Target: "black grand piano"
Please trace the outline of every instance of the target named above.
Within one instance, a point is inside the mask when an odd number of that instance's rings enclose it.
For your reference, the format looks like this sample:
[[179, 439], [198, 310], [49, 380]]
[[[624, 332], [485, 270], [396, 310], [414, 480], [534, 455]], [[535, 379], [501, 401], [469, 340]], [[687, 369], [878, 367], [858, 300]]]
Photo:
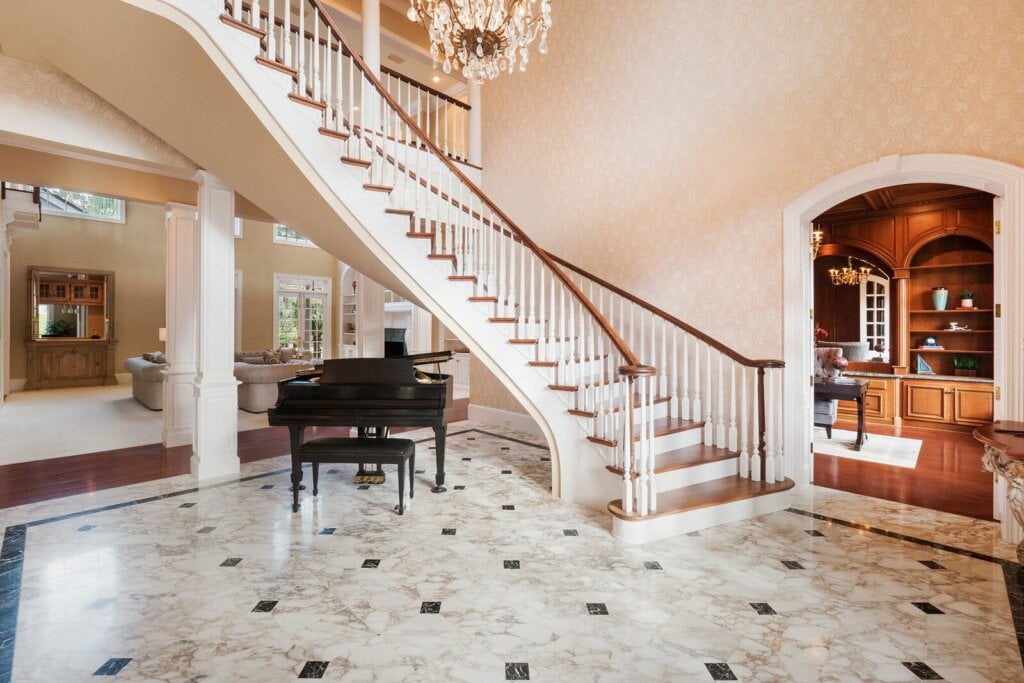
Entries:
[[270, 426], [288, 426], [292, 451], [304, 443], [305, 429], [311, 426], [353, 426], [364, 436], [371, 430], [378, 436], [386, 436], [388, 427], [432, 427], [435, 435], [436, 460], [435, 493], [444, 492], [445, 471], [444, 467], [446, 426], [453, 395], [452, 376], [416, 369], [420, 366], [440, 363], [451, 358], [450, 351], [389, 358], [365, 358], [325, 360], [321, 369], [278, 382], [278, 402], [267, 412]]

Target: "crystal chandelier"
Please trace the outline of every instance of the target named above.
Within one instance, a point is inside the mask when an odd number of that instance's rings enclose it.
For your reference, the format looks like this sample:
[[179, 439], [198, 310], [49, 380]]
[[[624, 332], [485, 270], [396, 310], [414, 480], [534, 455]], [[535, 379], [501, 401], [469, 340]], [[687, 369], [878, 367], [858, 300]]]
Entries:
[[435, 68], [442, 59], [444, 73], [461, 68], [463, 76], [477, 84], [496, 77], [502, 70], [513, 71], [518, 60], [520, 71], [525, 71], [529, 56], [528, 45], [540, 36], [538, 49], [541, 54], [547, 54], [547, 33], [551, 25], [551, 0], [539, 0], [539, 16], [534, 13], [538, 0], [411, 0], [407, 15], [410, 20], [421, 22], [427, 29], [431, 44], [430, 49]]
[[854, 268], [851, 257], [848, 257], [848, 265], [841, 269], [833, 268], [828, 270], [833, 285], [858, 285], [865, 281], [870, 274], [872, 268], [864, 266], [858, 268]]

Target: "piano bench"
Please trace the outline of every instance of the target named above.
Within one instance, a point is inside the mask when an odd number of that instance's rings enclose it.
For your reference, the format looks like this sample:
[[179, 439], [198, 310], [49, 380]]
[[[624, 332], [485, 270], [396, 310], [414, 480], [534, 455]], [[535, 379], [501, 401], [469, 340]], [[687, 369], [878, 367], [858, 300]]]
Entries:
[[394, 464], [398, 466], [399, 514], [404, 514], [405, 502], [404, 493], [405, 469], [407, 465], [409, 477], [409, 498], [413, 498], [413, 489], [415, 462], [415, 442], [407, 439], [386, 438], [344, 438], [327, 437], [309, 440], [294, 450], [292, 456], [293, 512], [297, 512], [299, 506], [298, 497], [302, 463], [308, 462], [312, 464], [313, 487], [313, 496], [318, 494], [319, 463], [354, 464], [368, 463], [381, 464]]

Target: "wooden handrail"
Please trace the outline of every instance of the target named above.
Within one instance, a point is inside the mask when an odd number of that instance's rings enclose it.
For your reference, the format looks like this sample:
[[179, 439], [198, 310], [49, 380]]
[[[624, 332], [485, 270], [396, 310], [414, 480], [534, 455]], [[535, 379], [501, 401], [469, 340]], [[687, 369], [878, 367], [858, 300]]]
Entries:
[[762, 368], [781, 368], [785, 366], [784, 361], [773, 359], [750, 359], [746, 357], [697, 329], [621, 288], [616, 286], [570, 262], [549, 252], [545, 252], [552, 260], [584, 277], [648, 310], [691, 335], [699, 339], [744, 366]]
[[635, 372], [645, 368], [633, 351], [597, 308], [544, 250], [535, 243], [478, 187], [465, 175], [408, 114], [393, 97], [360, 56], [350, 50], [341, 31], [320, 0], [308, 0], [316, 9], [336, 38], [351, 54], [352, 60], [367, 79], [395, 112], [424, 142], [458, 180], [472, 192], [496, 215], [500, 218], [508, 229], [547, 266], [598, 323], [604, 332], [622, 355], [625, 362], [620, 372], [625, 375], [644, 374], [648, 371]]

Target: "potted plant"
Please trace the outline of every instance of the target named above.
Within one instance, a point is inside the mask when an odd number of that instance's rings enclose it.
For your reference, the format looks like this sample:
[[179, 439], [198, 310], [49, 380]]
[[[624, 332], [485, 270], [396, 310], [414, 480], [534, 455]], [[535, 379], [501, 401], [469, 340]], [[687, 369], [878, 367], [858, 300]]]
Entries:
[[973, 300], [974, 296], [974, 291], [970, 289], [963, 289], [959, 292], [960, 300], [960, 308], [973, 308], [974, 306]]
[[967, 376], [972, 377], [976, 376], [980, 364], [980, 360], [978, 356], [970, 354], [955, 354], [952, 359], [953, 363], [955, 376]]

